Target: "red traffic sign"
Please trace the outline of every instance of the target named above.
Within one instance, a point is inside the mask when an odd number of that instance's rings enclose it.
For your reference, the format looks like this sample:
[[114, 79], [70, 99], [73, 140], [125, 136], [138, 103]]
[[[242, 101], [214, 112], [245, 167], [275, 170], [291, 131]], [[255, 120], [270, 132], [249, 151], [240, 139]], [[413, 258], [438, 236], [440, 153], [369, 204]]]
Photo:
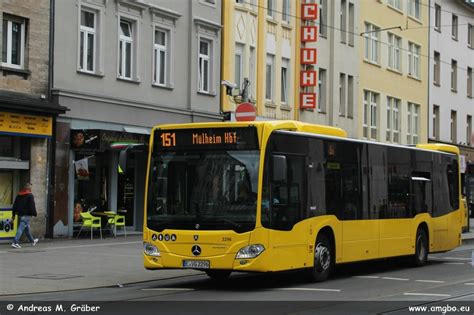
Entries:
[[237, 121], [255, 121], [256, 117], [256, 110], [254, 105], [248, 102], [246, 102], [238, 105], [235, 112], [235, 117]]

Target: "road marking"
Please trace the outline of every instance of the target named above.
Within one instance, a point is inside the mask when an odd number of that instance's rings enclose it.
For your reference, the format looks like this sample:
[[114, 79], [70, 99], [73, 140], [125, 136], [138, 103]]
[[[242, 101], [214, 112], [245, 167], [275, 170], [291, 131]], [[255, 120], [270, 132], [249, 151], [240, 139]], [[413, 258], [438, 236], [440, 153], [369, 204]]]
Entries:
[[401, 278], [386, 277], [382, 277], [382, 279], [389, 280], [405, 281], [409, 281], [411, 279]]
[[462, 263], [454, 262], [446, 262], [442, 264], [449, 265], [464, 265], [465, 263], [460, 262]]
[[355, 278], [370, 279], [377, 279], [380, 277], [378, 276], [355, 276]]
[[190, 288], [145, 288], [140, 290], [144, 291], [193, 291], [196, 289]]
[[335, 292], [341, 292], [341, 290], [339, 289], [332, 289], [314, 288], [277, 288], [272, 290], [281, 291], [318, 291]]
[[464, 283], [464, 285], [474, 286], [474, 283]]
[[445, 283], [445, 281], [431, 280], [414, 280], [417, 282], [432, 283]]
[[439, 294], [423, 293], [404, 293], [404, 295], [413, 296], [428, 296], [445, 297], [451, 297], [451, 295], [445, 294]]
[[447, 259], [456, 260], [471, 261], [471, 258], [457, 257], [440, 257], [437, 259]]
[[[136, 244], [140, 244], [143, 242], [141, 241], [133, 241], [131, 242], [121, 242], [109, 243], [91, 244], [77, 245], [67, 246], [49, 247], [45, 247], [38, 245], [37, 244], [37, 249], [40, 249], [45, 251], [50, 250], [71, 249], [78, 248], [97, 247], [110, 246], [123, 245]], [[9, 251], [0, 251], [0, 255], [2, 253], [7, 253], [11, 251], [15, 251], [21, 253], [28, 253], [28, 250], [22, 251], [22, 249], [13, 249], [13, 248]], [[28, 249], [30, 247], [26, 248], [24, 249]]]

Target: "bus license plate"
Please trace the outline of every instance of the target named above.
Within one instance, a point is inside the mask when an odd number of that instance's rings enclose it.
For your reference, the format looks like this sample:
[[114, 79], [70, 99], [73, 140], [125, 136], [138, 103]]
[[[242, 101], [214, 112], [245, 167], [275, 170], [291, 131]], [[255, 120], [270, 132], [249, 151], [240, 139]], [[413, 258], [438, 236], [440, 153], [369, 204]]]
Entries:
[[183, 268], [187, 268], [204, 269], [209, 269], [210, 267], [210, 261], [200, 260], [183, 260]]

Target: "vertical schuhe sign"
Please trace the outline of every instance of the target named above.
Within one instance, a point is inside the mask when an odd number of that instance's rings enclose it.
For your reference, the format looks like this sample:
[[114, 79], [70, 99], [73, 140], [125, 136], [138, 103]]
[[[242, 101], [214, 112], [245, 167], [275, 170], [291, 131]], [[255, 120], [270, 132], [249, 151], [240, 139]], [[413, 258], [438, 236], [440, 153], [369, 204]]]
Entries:
[[301, 5], [301, 16], [302, 20], [301, 35], [301, 46], [300, 57], [302, 68], [300, 75], [300, 86], [302, 89], [300, 93], [300, 109], [312, 109], [316, 107], [316, 92], [308, 92], [307, 87], [317, 87], [317, 72], [310, 67], [307, 66], [312, 65], [316, 65], [317, 61], [317, 50], [314, 48], [306, 48], [304, 44], [311, 42], [316, 42], [318, 31], [317, 26], [309, 25], [308, 21], [316, 22], [318, 13], [318, 4], [306, 3]]

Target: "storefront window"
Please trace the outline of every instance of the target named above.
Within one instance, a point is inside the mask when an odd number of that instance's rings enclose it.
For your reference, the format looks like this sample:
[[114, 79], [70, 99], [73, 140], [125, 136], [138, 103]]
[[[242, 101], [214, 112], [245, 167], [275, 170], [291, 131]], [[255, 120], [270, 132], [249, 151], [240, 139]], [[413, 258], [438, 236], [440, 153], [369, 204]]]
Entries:
[[0, 157], [12, 157], [14, 156], [13, 147], [13, 137], [9, 136], [0, 135]]
[[0, 171], [0, 208], [6, 208], [11, 207], [12, 203], [13, 203], [12, 198], [13, 188], [12, 190], [13, 184], [13, 172], [11, 171]]

